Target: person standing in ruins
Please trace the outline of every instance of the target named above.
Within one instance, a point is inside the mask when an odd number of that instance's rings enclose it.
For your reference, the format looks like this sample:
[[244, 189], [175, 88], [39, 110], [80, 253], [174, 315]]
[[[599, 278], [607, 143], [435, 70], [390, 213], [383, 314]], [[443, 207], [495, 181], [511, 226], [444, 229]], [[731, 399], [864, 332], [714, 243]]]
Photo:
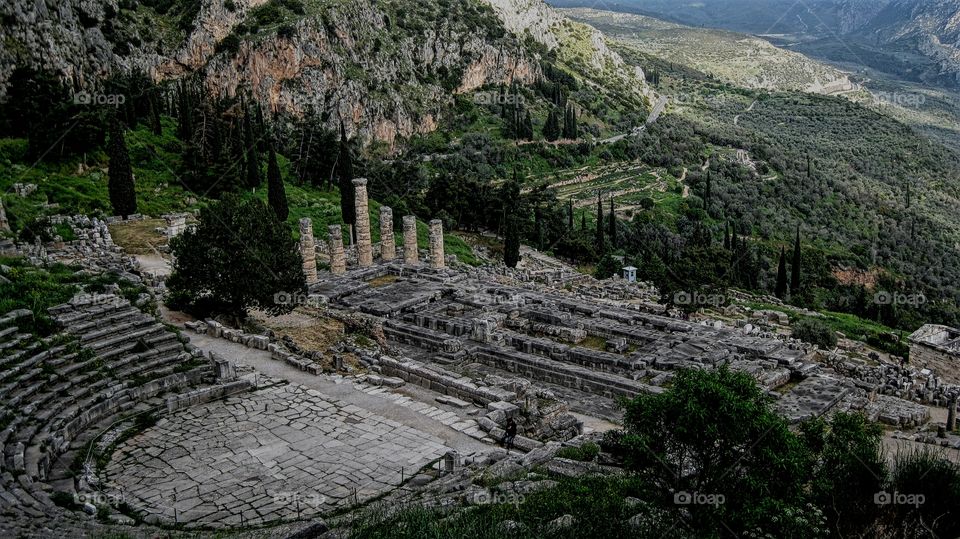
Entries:
[[505, 430], [505, 434], [503, 440], [503, 445], [509, 454], [509, 450], [513, 447], [513, 443], [517, 433], [517, 424], [513, 418], [508, 418], [506, 424]]

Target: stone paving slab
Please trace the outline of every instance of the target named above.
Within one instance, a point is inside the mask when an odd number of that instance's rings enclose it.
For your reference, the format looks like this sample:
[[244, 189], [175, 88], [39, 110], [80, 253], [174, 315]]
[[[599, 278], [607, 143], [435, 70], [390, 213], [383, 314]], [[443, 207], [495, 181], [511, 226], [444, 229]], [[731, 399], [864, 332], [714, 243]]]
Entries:
[[362, 502], [392, 489], [425, 465], [449, 451], [438, 438], [302, 386], [282, 385], [186, 409], [161, 419], [158, 424], [118, 447], [106, 471], [107, 486], [125, 501], [162, 521], [217, 527], [249, 525], [321, 515], [339, 506]]

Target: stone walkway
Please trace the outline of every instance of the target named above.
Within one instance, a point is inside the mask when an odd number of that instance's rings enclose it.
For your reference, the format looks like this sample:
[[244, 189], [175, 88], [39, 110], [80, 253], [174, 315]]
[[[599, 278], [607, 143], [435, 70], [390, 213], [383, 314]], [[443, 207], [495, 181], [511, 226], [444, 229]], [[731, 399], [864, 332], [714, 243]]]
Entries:
[[341, 377], [317, 376], [299, 370], [285, 363], [271, 359], [270, 353], [205, 335], [190, 333], [191, 343], [206, 351], [211, 351], [229, 360], [248, 365], [264, 375], [282, 379], [314, 389], [394, 421], [437, 437], [449, 447], [464, 455], [476, 452], [489, 450], [491, 446], [451, 427], [460, 421], [451, 410], [448, 415], [430, 414], [437, 405], [427, 405], [439, 394], [408, 384], [396, 393], [380, 388], [357, 389], [352, 381]]
[[166, 522], [217, 527], [230, 527], [304, 518], [325, 513], [336, 507], [365, 501], [392, 489], [448, 450], [441, 439], [301, 385], [280, 385], [189, 408], [161, 419], [156, 426], [120, 445], [106, 471], [108, 491], [119, 499]]

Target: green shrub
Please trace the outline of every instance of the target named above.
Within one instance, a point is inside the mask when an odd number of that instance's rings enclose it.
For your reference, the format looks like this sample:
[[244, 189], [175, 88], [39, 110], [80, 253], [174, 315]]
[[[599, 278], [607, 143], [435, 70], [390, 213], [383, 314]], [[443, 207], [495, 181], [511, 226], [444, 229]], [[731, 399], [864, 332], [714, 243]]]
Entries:
[[805, 342], [816, 345], [824, 349], [831, 349], [837, 346], [837, 335], [827, 324], [815, 319], [804, 319], [793, 325], [793, 336]]
[[556, 456], [560, 458], [565, 458], [573, 460], [588, 462], [594, 460], [600, 452], [600, 448], [596, 443], [588, 442], [578, 447], [566, 447], [562, 448], [557, 452]]

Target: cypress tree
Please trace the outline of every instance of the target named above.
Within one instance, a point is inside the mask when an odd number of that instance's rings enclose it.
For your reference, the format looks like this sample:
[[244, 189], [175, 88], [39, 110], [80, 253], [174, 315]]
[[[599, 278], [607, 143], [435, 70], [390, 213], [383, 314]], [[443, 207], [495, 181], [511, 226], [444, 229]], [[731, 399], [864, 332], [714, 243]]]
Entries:
[[912, 197], [911, 184], [908, 182], [906, 186], [906, 206], [908, 209], [911, 207], [912, 201]]
[[562, 135], [564, 139], [575, 140], [578, 138], [578, 132], [576, 114], [574, 107], [572, 105], [568, 105], [565, 111]]
[[611, 246], [616, 249], [617, 245], [617, 225], [615, 211], [614, 201], [611, 196], [610, 203], [610, 212], [608, 218], [608, 235], [610, 239]]
[[801, 272], [801, 257], [800, 236], [799, 225], [797, 229], [791, 266], [791, 274], [790, 291], [792, 296], [796, 296], [798, 293], [800, 288]]
[[597, 215], [595, 231], [595, 242], [598, 252], [605, 252], [604, 229], [604, 218], [601, 194], [598, 191], [597, 211]]
[[269, 151], [269, 156], [267, 172], [268, 188], [268, 202], [280, 222], [286, 221], [289, 213], [285, 189], [278, 164], [275, 150], [271, 144]]
[[534, 136], [534, 132], [532, 118], [529, 111], [526, 111], [524, 116], [523, 123], [523, 140], [533, 140]]
[[568, 229], [573, 232], [574, 229], [574, 208], [572, 199], [568, 201]]
[[504, 185], [503, 199], [504, 203], [504, 223], [505, 227], [504, 238], [504, 265], [515, 269], [520, 259], [520, 238], [522, 222], [519, 216], [520, 183], [514, 170], [513, 178]]
[[729, 229], [729, 223], [725, 221], [724, 236], [723, 245], [725, 250], [729, 251], [731, 247]]
[[776, 297], [783, 299], [786, 297], [787, 289], [787, 282], [786, 259], [785, 250], [782, 246], [779, 261], [775, 292]]
[[250, 116], [249, 110], [247, 110], [244, 117], [244, 144], [246, 156], [246, 183], [249, 188], [254, 188], [259, 187], [262, 182], [257, 144], [254, 138], [254, 130]]
[[352, 158], [343, 123], [341, 121], [340, 130], [340, 136], [339, 153], [337, 163], [337, 173], [340, 196], [341, 211], [343, 222], [348, 225], [355, 226], [356, 218], [355, 199], [354, 188], [352, 183], [353, 177], [353, 167]]
[[552, 142], [557, 140], [561, 134], [561, 126], [560, 126], [557, 112], [555, 108], [551, 108], [543, 128], [543, 135], [546, 140]]
[[154, 135], [158, 136], [162, 136], [162, 127], [159, 108], [159, 104], [156, 97], [156, 90], [154, 90], [149, 93], [148, 100], [149, 110], [151, 122], [151, 129]]
[[587, 230], [587, 226], [585, 217], [585, 213], [581, 213], [581, 219], [580, 227], [581, 231], [585, 231]]
[[193, 120], [192, 116], [193, 108], [189, 87], [186, 81], [181, 81], [178, 87], [178, 136], [182, 142], [188, 142], [192, 140], [193, 136]]
[[109, 196], [114, 213], [125, 218], [137, 212], [137, 205], [134, 178], [120, 120], [117, 116], [113, 115], [110, 122], [110, 132], [108, 152], [109, 157], [108, 184]]

